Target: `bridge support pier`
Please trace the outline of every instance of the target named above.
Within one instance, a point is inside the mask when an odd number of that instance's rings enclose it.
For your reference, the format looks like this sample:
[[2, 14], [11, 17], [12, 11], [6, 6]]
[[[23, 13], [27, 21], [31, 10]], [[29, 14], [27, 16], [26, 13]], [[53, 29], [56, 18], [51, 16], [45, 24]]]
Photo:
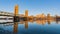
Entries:
[[19, 16], [14, 16], [14, 22], [19, 22], [20, 20]]

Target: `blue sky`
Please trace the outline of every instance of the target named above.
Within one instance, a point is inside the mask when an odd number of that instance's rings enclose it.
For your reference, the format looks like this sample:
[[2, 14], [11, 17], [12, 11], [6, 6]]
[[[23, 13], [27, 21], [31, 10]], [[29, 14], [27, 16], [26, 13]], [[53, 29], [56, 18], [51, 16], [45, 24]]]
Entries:
[[19, 14], [24, 14], [26, 9], [27, 10], [29, 11], [29, 15], [35, 15], [44, 13], [46, 16], [49, 12], [51, 15], [57, 15], [55, 14], [60, 15], [60, 0], [0, 0], [0, 11], [13, 12], [14, 12], [14, 7], [17, 3], [19, 6]]

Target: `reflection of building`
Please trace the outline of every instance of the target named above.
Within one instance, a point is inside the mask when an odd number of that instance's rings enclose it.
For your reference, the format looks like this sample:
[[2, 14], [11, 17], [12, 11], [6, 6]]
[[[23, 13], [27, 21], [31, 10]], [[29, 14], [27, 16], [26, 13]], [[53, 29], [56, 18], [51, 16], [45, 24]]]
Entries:
[[51, 20], [47, 20], [48, 24], [50, 24]]
[[18, 23], [14, 23], [14, 32], [17, 33], [18, 31]]
[[54, 20], [50, 20], [52, 19], [48, 20], [47, 19], [48, 24], [52, 24], [50, 23], [55, 21]]
[[20, 24], [24, 24], [23, 20], [22, 22], [21, 20]]
[[37, 20], [36, 23], [39, 24], [45, 24], [46, 22], [46, 20]]
[[60, 23], [59, 19], [58, 22], [56, 19], [56, 24], [60, 24]]
[[28, 26], [28, 21], [25, 21], [25, 27], [27, 30]]
[[24, 24], [24, 21], [20, 21], [20, 24]]
[[29, 20], [29, 22], [33, 23], [34, 21], [33, 20]]
[[52, 24], [50, 23], [54, 21], [55, 20], [36, 20], [36, 23], [39, 24], [43, 24], [44, 25], [47, 21], [48, 24]]

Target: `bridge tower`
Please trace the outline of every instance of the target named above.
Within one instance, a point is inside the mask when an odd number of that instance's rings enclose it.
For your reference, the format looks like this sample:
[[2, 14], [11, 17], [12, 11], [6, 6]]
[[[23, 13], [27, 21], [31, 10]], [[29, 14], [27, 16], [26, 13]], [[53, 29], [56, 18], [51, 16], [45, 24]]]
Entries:
[[16, 5], [14, 9], [14, 22], [19, 22], [18, 10], [18, 5]]
[[28, 10], [25, 10], [25, 17], [28, 17]]
[[15, 16], [18, 16], [18, 5], [16, 5], [14, 9], [15, 10], [14, 13]]
[[28, 10], [25, 10], [25, 20], [28, 20]]
[[28, 19], [28, 10], [25, 10], [25, 15], [23, 19], [25, 21], [29, 20]]
[[14, 33], [17, 33], [18, 31], [18, 23], [17, 22], [19, 21], [18, 10], [18, 5], [16, 5], [14, 9]]

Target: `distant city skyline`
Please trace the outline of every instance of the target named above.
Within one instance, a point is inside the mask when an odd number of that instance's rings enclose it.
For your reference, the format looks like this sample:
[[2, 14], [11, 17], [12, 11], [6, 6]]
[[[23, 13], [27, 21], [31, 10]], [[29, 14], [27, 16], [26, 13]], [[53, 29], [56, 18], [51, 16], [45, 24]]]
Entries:
[[14, 8], [17, 3], [19, 6], [19, 14], [25, 14], [25, 10], [28, 10], [29, 12], [28, 11], [29, 15], [35, 15], [44, 13], [46, 16], [49, 12], [51, 15], [57, 15], [55, 14], [60, 15], [60, 0], [0, 0], [0, 11], [10, 12], [8, 11], [13, 12], [14, 12]]

